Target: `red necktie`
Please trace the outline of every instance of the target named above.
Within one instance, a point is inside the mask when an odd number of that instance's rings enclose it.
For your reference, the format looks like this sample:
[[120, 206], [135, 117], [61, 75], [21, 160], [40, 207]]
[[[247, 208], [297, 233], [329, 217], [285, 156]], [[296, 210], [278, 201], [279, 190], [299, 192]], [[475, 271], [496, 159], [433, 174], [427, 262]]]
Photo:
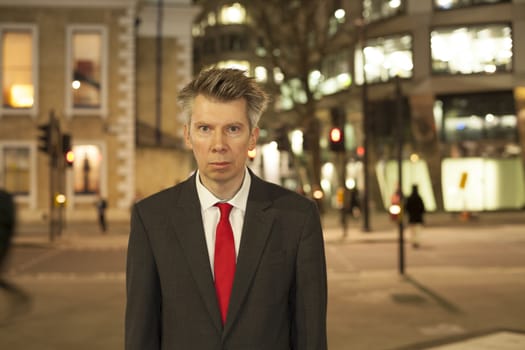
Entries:
[[229, 215], [233, 206], [227, 203], [218, 203], [214, 205], [219, 208], [221, 214], [219, 222], [216, 229], [214, 267], [216, 293], [219, 305], [223, 323], [225, 323], [234, 276], [236, 264], [236, 258], [234, 240], [232, 228], [229, 219]]

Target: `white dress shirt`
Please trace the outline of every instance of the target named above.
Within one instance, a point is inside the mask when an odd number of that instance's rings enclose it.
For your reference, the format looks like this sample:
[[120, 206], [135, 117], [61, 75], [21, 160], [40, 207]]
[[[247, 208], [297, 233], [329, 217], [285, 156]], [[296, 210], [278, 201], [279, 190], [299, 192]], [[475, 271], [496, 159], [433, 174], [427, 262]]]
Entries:
[[231, 204], [233, 207], [230, 214], [230, 223], [232, 227], [234, 239], [236, 258], [238, 255], [242, 232], [247, 201], [251, 182], [251, 178], [246, 168], [242, 185], [236, 194], [230, 199], [226, 201], [222, 201], [216, 197], [201, 183], [199, 173], [197, 170], [196, 182], [196, 186], [201, 208], [201, 212], [204, 228], [206, 242], [212, 274], [214, 275], [214, 254], [215, 246], [216, 228], [220, 218], [220, 209], [214, 206], [217, 202], [225, 202]]

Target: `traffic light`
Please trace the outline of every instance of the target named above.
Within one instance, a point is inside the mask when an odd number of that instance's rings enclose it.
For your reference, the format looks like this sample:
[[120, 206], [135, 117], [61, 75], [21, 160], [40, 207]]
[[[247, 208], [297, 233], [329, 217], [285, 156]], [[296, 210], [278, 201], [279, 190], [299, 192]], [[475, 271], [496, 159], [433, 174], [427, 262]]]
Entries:
[[344, 130], [340, 127], [335, 126], [331, 128], [329, 136], [330, 145], [330, 149], [335, 152], [343, 152], [345, 149]]
[[62, 151], [65, 161], [66, 166], [71, 167], [73, 166], [74, 160], [74, 153], [72, 147], [71, 139], [71, 135], [69, 134], [63, 134], [62, 137]]
[[345, 136], [344, 132], [345, 122], [345, 113], [343, 109], [335, 107], [331, 109], [331, 115], [332, 127], [330, 131], [329, 137], [330, 149], [335, 152], [345, 152]]
[[38, 140], [39, 144], [38, 145], [38, 149], [43, 152], [46, 153], [50, 154], [51, 152], [51, 125], [52, 124], [48, 123], [47, 124], [39, 125], [38, 127], [39, 131]]

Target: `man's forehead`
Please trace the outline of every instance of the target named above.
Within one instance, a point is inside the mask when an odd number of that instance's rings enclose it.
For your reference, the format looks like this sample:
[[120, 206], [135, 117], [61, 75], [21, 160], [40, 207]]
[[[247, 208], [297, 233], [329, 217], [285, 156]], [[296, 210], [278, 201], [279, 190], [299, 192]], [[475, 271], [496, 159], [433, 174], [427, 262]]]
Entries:
[[214, 103], [223, 104], [235, 103], [236, 101], [237, 103], [242, 102], [247, 103], [246, 97], [242, 97], [230, 99], [222, 98], [206, 94], [201, 94], [196, 95], [194, 103], [197, 102], [202, 102], [206, 101]]
[[201, 121], [215, 121], [220, 122], [225, 121], [236, 122], [240, 122], [249, 124], [248, 112], [246, 103], [246, 99], [242, 98], [233, 100], [224, 101], [208, 97], [204, 95], [197, 95], [192, 111], [192, 116], [191, 120], [194, 122]]

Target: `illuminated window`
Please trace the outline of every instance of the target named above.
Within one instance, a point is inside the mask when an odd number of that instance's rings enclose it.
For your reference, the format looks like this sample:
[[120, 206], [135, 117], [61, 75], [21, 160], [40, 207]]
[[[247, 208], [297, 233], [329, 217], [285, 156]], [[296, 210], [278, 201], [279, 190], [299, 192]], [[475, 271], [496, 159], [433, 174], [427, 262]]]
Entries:
[[105, 113], [106, 75], [107, 64], [106, 57], [106, 33], [104, 29], [100, 27], [71, 27], [68, 32], [69, 55], [68, 70], [68, 95], [69, 107], [72, 113], [77, 113], [83, 111], [101, 113]]
[[200, 24], [194, 24], [192, 27], [192, 36], [195, 37], [199, 37], [204, 35], [204, 30], [202, 29]]
[[216, 16], [214, 12], [209, 12], [207, 16], [207, 22], [209, 26], [213, 26], [216, 25]]
[[511, 33], [511, 29], [509, 25], [485, 25], [487, 26], [464, 27], [441, 29], [436, 29], [431, 32], [431, 43], [432, 69], [434, 73], [457, 74], [462, 74], [508, 72], [512, 70], [513, 43]]
[[248, 72], [250, 72], [250, 64], [248, 61], [234, 60], [228, 60], [226, 61], [220, 61], [215, 65], [219, 68], [233, 68], [242, 70]]
[[274, 67], [273, 72], [273, 78], [275, 83], [280, 84], [284, 81], [284, 75], [280, 69], [279, 67]]
[[219, 18], [219, 22], [222, 24], [241, 24], [246, 22], [246, 11], [244, 7], [238, 3], [232, 3], [234, 4], [225, 5], [221, 8]]
[[278, 108], [284, 110], [291, 110], [296, 103], [303, 104], [307, 102], [307, 96], [305, 91], [300, 80], [296, 78], [294, 78], [281, 83], [280, 88], [281, 93], [279, 99], [279, 103]]
[[394, 16], [404, 12], [405, 8], [405, 0], [363, 0], [363, 17], [368, 21], [374, 21]]
[[20, 196], [20, 195], [25, 196], [29, 195], [31, 182], [30, 179], [30, 150], [28, 146], [5, 145], [4, 147], [0, 148], [1, 152], [0, 158], [1, 162], [1, 167], [0, 172], [2, 172], [3, 183], [0, 183], [0, 187], [4, 187], [9, 192], [15, 195]]
[[323, 59], [321, 71], [323, 79], [319, 87], [322, 95], [327, 95], [335, 93], [344, 89], [350, 86], [352, 80], [350, 72], [350, 51], [346, 50], [343, 50], [335, 54], [327, 55], [325, 59]]
[[257, 66], [254, 70], [254, 74], [256, 81], [261, 82], [267, 82], [268, 76], [267, 70], [265, 67], [261, 66]]
[[2, 93], [0, 97], [1, 107], [4, 111], [24, 110], [33, 109], [35, 105], [36, 70], [37, 66], [35, 51], [36, 51], [36, 31], [34, 27], [28, 26], [18, 26], [0, 27], [0, 85], [2, 89]]
[[438, 97], [434, 109], [435, 114], [440, 117], [437, 121], [437, 129], [440, 134], [442, 140], [446, 142], [451, 142], [473, 140], [503, 140], [511, 142], [517, 141], [517, 120], [515, 109], [514, 97], [512, 91], [459, 95], [450, 95]]
[[93, 145], [74, 145], [73, 150], [75, 157], [74, 156], [75, 161], [73, 165], [74, 177], [74, 193], [79, 196], [94, 195], [100, 192], [101, 186], [101, 167], [102, 153], [100, 147]]
[[345, 10], [341, 8], [338, 8], [334, 11], [333, 16], [330, 17], [329, 22], [328, 31], [330, 35], [334, 35], [337, 31], [342, 23], [346, 22], [345, 21], [346, 14]]
[[433, 0], [434, 7], [439, 10], [447, 10], [466, 7], [470, 6], [479, 5], [512, 2], [509, 0]]
[[[409, 35], [379, 38], [368, 41], [364, 50], [364, 57], [366, 78], [367, 82], [384, 82], [394, 77], [398, 76], [402, 78], [409, 78], [413, 75], [412, 37]], [[362, 71], [362, 67], [356, 67], [356, 71]], [[363, 64], [362, 62], [356, 62], [356, 65]]]

